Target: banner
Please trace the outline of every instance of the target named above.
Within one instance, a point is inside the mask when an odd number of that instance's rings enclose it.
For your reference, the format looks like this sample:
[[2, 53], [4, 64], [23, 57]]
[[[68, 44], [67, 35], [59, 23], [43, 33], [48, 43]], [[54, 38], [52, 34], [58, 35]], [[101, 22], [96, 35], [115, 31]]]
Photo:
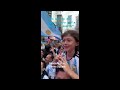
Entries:
[[61, 33], [58, 28], [59, 27], [55, 26], [56, 25], [52, 22], [50, 17], [46, 11], [41, 11], [41, 36], [54, 36], [60, 39], [61, 39]]

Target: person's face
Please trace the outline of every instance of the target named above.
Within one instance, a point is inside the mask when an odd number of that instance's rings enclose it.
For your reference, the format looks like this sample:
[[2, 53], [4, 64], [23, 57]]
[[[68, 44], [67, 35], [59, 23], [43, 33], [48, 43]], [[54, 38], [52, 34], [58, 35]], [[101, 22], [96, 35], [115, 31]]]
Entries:
[[56, 76], [55, 79], [70, 79], [70, 77], [66, 72], [60, 71], [59, 71]]
[[43, 63], [41, 61], [41, 70], [43, 70]]
[[64, 50], [67, 51], [73, 51], [74, 50], [77, 45], [78, 47], [78, 43], [75, 41], [74, 37], [73, 37], [69, 35], [63, 37], [63, 43], [62, 41], [64, 48]]
[[64, 51], [63, 47], [61, 47], [60, 50], [62, 53]]
[[41, 49], [41, 57], [42, 57], [44, 53], [43, 52]]
[[51, 55], [47, 55], [45, 59], [47, 63], [51, 62], [52, 60]]

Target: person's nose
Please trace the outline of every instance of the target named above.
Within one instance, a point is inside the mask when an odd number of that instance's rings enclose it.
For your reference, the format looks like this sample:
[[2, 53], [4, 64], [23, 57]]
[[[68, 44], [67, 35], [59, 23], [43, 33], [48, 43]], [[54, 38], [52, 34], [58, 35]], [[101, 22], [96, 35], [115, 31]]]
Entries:
[[67, 41], [64, 41], [64, 45], [67, 44]]

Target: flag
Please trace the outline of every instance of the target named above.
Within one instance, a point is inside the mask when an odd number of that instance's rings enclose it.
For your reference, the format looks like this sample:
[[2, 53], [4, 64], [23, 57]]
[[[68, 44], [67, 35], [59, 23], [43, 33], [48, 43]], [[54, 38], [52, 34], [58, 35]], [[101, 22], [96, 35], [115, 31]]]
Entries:
[[50, 17], [46, 11], [41, 11], [41, 36], [54, 36], [60, 39], [61, 39], [61, 33], [58, 28], [59, 27], [55, 26], [56, 25], [52, 22]]

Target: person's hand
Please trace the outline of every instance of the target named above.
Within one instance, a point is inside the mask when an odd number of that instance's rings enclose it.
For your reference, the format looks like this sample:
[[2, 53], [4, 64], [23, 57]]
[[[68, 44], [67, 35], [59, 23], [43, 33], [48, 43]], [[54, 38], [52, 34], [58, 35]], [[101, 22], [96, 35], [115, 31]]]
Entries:
[[50, 51], [54, 52], [54, 47], [52, 47]]
[[70, 64], [68, 64], [66, 59], [60, 55], [58, 57], [59, 60], [58, 60], [60, 67], [62, 67], [63, 68], [65, 72], [67, 72], [71, 71], [71, 69], [69, 65]]
[[68, 76], [69, 74], [71, 78], [74, 79], [79, 79], [79, 75], [76, 74], [69, 66], [65, 58], [60, 56], [59, 57], [59, 61], [58, 61], [60, 66], [63, 68], [66, 73], [68, 73]]
[[56, 55], [54, 58], [52, 65], [53, 66], [57, 67], [58, 66], [58, 62], [60, 59], [60, 57], [59, 59], [60, 55]]
[[54, 58], [54, 61], [57, 62], [58, 62], [58, 61], [60, 58], [59, 59], [60, 55], [56, 55]]

